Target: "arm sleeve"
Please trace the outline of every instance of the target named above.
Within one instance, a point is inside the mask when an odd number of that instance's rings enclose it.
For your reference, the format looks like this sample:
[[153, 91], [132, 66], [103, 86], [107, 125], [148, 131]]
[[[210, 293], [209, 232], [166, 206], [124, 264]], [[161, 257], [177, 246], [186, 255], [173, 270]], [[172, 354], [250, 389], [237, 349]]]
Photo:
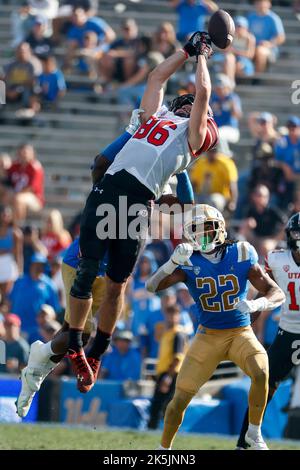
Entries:
[[129, 140], [132, 136], [129, 132], [125, 132], [122, 134], [103, 150], [99, 153], [104, 156], [111, 162], [113, 162], [116, 156]]
[[183, 171], [183, 172], [176, 175], [177, 181], [177, 196], [180, 202], [186, 204], [193, 203], [194, 201], [194, 193], [192, 185], [189, 177], [187, 171]]

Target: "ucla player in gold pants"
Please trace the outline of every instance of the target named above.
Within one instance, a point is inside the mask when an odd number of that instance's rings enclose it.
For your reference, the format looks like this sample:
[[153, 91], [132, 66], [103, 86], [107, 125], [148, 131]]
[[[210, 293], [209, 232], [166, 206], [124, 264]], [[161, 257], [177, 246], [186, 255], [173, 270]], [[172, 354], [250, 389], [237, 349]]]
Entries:
[[[258, 257], [254, 247], [247, 242], [235, 242], [228, 240], [223, 216], [218, 210], [210, 206], [202, 204], [195, 207], [191, 215], [184, 225], [184, 236], [188, 242], [177, 246], [169, 261], [162, 266], [148, 281], [147, 287], [152, 292], [164, 289], [179, 282], [185, 282], [198, 307], [199, 321], [199, 328], [186, 355], [177, 378], [175, 393], [166, 410], [162, 439], [159, 449], [170, 449], [176, 434], [182, 422], [186, 408], [201, 386], [207, 382], [221, 361], [230, 360], [240, 367], [251, 379], [251, 386], [249, 394], [249, 427], [245, 438], [250, 447], [257, 450], [268, 450], [261, 434], [261, 424], [268, 393], [268, 360], [266, 352], [253, 333], [250, 314], [262, 310], [270, 310], [282, 304], [285, 299], [284, 293], [269, 276], [264, 273], [258, 263]], [[248, 280], [257, 289], [261, 297], [254, 300], [247, 300]]]

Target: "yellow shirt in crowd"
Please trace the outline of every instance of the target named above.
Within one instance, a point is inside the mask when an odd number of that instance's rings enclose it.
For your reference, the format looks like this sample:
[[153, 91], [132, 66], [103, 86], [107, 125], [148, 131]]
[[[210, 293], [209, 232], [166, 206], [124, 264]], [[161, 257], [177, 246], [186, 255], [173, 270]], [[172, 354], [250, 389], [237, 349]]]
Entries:
[[230, 199], [231, 195], [230, 184], [238, 181], [238, 173], [237, 168], [232, 159], [219, 152], [216, 156], [214, 161], [210, 161], [207, 156], [200, 157], [199, 159], [191, 169], [190, 174], [191, 180], [194, 186], [195, 193], [205, 192], [206, 194], [219, 193], [223, 195], [226, 199]]

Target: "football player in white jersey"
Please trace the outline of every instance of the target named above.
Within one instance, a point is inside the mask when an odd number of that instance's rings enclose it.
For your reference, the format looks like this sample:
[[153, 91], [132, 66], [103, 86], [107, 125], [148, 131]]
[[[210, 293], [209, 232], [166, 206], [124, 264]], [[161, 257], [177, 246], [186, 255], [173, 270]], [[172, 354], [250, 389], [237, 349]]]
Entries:
[[[300, 211], [289, 219], [286, 227], [287, 249], [274, 250], [268, 253], [266, 260], [266, 270], [284, 292], [286, 296], [286, 300], [281, 309], [280, 319], [277, 335], [267, 352], [269, 359], [269, 387], [268, 402], [271, 400], [279, 385], [287, 376], [293, 367], [300, 364]], [[248, 410], [247, 410], [237, 444], [237, 449], [245, 449], [248, 447], [245, 441], [245, 436], [248, 426]]]
[[[218, 142], [218, 129], [210, 113], [209, 102], [211, 91], [211, 83], [206, 61], [212, 54], [211, 42], [207, 33], [195, 32], [184, 48], [173, 54], [160, 64], [150, 73], [141, 105], [143, 110], [141, 126], [124, 147], [108, 170], [103, 180], [95, 185], [88, 198], [82, 217], [80, 236], [80, 250], [82, 255], [77, 271], [77, 275], [70, 293], [69, 355], [77, 377], [77, 386], [80, 391], [87, 392], [93, 385], [99, 370], [101, 357], [107, 349], [118, 318], [123, 306], [126, 284], [147, 237], [151, 206], [149, 201], [159, 198], [165, 185], [171, 176], [181, 172], [204, 151], [208, 150]], [[101, 313], [96, 336], [86, 357], [82, 345], [82, 334], [87, 315], [92, 301], [91, 288], [98, 271], [99, 264], [107, 250], [108, 254], [108, 266], [106, 274], [106, 293], [100, 308]], [[164, 84], [185, 62], [189, 57], [196, 57], [196, 94], [180, 97], [172, 103], [170, 109], [162, 107]], [[99, 228], [105, 223], [110, 228], [114, 223], [117, 228], [114, 236], [107, 233], [99, 235]], [[107, 221], [107, 206], [114, 208], [114, 221]], [[125, 196], [128, 211], [120, 206], [120, 198]], [[126, 217], [125, 235], [119, 231]], [[134, 226], [139, 227], [132, 234], [129, 228]]]

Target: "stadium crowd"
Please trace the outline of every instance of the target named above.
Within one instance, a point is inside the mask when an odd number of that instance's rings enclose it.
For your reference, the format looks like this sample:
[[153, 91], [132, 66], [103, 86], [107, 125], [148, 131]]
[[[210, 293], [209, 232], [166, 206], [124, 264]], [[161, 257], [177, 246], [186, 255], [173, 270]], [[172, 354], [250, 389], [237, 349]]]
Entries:
[[[215, 53], [209, 63], [214, 85], [211, 104], [221, 137], [219, 146], [205, 155], [189, 170], [197, 202], [212, 204], [225, 214], [231, 238], [248, 240], [256, 247], [262, 264], [267, 251], [284, 245], [284, 226], [289, 216], [300, 210], [300, 117], [292, 115], [285, 123], [279, 123], [276, 116], [261, 110], [248, 116], [248, 125], [252, 138], [252, 161], [246, 171], [239, 172], [231, 146], [240, 140], [239, 121], [246, 111], [234, 87], [241, 77], [254, 77], [252, 83], [256, 84], [255, 74], [268, 70], [268, 64], [276, 61], [280, 55], [280, 47], [285, 41], [284, 26], [268, 0], [255, 0], [250, 15], [235, 17], [236, 34], [231, 48]], [[8, 106], [13, 105], [17, 116], [26, 119], [37, 119], [42, 109], [53, 109], [68, 91], [65, 77], [74, 73], [90, 78], [96, 95], [110, 93], [114, 102], [128, 106], [128, 110], [138, 106], [150, 71], [173, 52], [194, 30], [204, 30], [207, 16], [219, 7], [211, 0], [169, 0], [177, 14], [177, 27], [168, 21], [155, 26], [151, 36], [140, 33], [137, 21], [133, 17], [123, 20], [120, 31], [115, 31], [101, 16], [101, 2], [90, 0], [28, 0], [16, 3], [11, 19], [15, 57], [3, 70], [1, 77], [6, 81]], [[0, 367], [0, 372], [17, 373], [26, 363], [30, 344], [38, 339], [47, 342], [60, 329], [65, 307], [65, 295], [61, 272], [65, 252], [78, 232], [80, 216], [66, 229], [59, 209], [45, 211], [44, 170], [34, 147], [29, 141], [19, 146], [15, 155], [0, 153], [0, 338], [7, 342], [7, 364]], [[165, 217], [161, 216], [160, 239], [150, 239], [127, 288], [126, 305], [115, 335], [113, 346], [104, 358], [101, 373], [102, 379], [139, 380], [144, 359], [150, 364], [158, 360], [160, 346], [169, 328], [176, 328], [187, 341], [198, 327], [194, 303], [184, 283], [162, 292], [160, 296], [147, 292], [145, 285], [151, 274], [168, 259], [179, 240], [175, 236], [164, 240]], [[272, 343], [279, 315], [276, 310], [255, 325], [257, 337], [266, 345]], [[168, 85], [170, 94], [194, 93], [195, 79], [188, 66], [182, 75]], [[71, 374], [66, 361], [54, 370], [54, 374]], [[299, 12], [299, 2], [295, 1], [293, 8]], [[30, 220], [34, 212], [37, 225]]]

